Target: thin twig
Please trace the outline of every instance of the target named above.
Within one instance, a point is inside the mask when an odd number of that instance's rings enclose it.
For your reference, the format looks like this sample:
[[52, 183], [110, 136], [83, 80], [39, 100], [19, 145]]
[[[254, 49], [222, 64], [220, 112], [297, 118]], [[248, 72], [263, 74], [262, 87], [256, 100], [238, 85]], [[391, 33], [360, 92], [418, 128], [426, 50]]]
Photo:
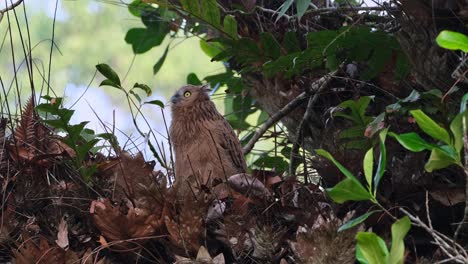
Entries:
[[248, 154], [253, 148], [255, 144], [271, 126], [290, 113], [303, 103], [304, 100], [309, 97], [308, 92], [303, 92], [294, 99], [273, 115], [258, 129], [256, 131], [254, 135], [244, 147], [243, 152], [244, 155]]
[[0, 14], [2, 14], [6, 12], [10, 11], [17, 7], [17, 6], [23, 2], [23, 0], [18, 0], [18, 1], [9, 6], [8, 6], [5, 8], [0, 10]]
[[[332, 7], [324, 8], [312, 9], [306, 12], [305, 13], [304, 15], [308, 14], [311, 15], [317, 15], [330, 12], [348, 12], [369, 11], [388, 11], [388, 7], [378, 6], [374, 6], [370, 7]], [[277, 15], [279, 11], [266, 8], [260, 6], [256, 6], [256, 10], [257, 9], [266, 13], [269, 13], [273, 15]], [[281, 16], [288, 20], [290, 20], [298, 17], [295, 15], [291, 16], [284, 14]]]
[[434, 240], [434, 244], [438, 246], [444, 254], [450, 258], [453, 261], [457, 263], [468, 263], [468, 254], [464, 248], [460, 244], [437, 231], [427, 225], [417, 216], [413, 215], [403, 208], [400, 208], [400, 210], [409, 217], [411, 221], [414, 226], [420, 227], [430, 234]]
[[310, 118], [312, 113], [313, 113], [312, 109], [319, 96], [328, 85], [333, 78], [339, 71], [343, 65], [339, 65], [341, 66], [336, 70], [331, 73], [324, 76], [315, 82], [311, 84], [310, 92], [315, 92], [314, 96], [310, 98], [307, 107], [306, 111], [300, 123], [297, 131], [296, 140], [294, 141], [290, 156], [290, 160], [289, 175], [291, 176], [295, 175], [295, 171], [297, 160], [298, 151], [300, 146], [302, 142], [302, 137], [304, 125]]

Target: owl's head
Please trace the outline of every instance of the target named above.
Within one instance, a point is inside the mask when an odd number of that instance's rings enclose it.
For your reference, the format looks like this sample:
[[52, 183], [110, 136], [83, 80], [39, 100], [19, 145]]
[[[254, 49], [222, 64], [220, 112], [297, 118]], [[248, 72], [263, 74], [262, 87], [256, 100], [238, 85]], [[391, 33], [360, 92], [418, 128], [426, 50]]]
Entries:
[[197, 103], [207, 101], [210, 99], [208, 93], [210, 90], [209, 85], [203, 85], [199, 86], [187, 85], [179, 89], [171, 98], [173, 108], [176, 107], [182, 107], [191, 106]]

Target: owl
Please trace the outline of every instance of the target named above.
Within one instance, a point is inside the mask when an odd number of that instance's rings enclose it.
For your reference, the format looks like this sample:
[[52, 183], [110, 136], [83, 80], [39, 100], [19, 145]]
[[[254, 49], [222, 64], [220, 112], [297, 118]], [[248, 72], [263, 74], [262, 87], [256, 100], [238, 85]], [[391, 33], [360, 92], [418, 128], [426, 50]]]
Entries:
[[215, 195], [223, 196], [227, 194], [226, 181], [232, 175], [247, 172], [247, 168], [239, 140], [230, 125], [218, 111], [208, 95], [209, 85], [197, 86], [188, 85], [179, 89], [171, 99], [172, 105], [172, 122], [170, 128], [170, 136], [175, 156], [175, 188], [178, 195], [184, 195], [197, 194], [203, 186], [210, 188]]

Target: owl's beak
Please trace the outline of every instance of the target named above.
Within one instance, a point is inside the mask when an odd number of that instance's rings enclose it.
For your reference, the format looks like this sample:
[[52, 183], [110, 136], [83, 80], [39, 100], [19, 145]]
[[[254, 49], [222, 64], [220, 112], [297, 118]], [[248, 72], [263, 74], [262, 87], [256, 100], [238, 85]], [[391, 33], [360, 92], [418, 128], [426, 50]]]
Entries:
[[175, 95], [171, 97], [171, 102], [174, 104], [178, 102], [180, 98], [180, 96], [177, 92]]

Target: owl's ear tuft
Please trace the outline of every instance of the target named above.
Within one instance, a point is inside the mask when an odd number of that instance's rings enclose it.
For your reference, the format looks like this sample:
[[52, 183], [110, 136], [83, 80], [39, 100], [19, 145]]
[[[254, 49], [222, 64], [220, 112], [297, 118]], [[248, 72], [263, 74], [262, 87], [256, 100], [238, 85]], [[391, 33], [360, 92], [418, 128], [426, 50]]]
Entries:
[[204, 84], [206, 85], [202, 85], [201, 87], [204, 92], [208, 93], [212, 91], [212, 88], [211, 90], [210, 84]]

